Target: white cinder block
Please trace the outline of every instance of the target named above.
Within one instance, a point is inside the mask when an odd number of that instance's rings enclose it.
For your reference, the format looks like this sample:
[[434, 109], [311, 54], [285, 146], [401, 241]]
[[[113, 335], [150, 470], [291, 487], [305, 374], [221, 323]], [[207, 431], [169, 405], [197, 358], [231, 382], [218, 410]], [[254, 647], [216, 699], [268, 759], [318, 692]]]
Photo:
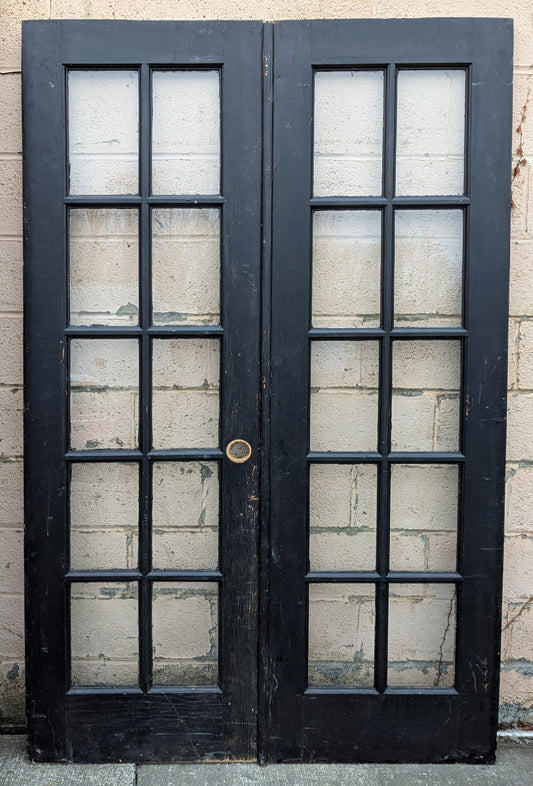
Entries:
[[313, 325], [317, 327], [379, 327], [380, 315], [381, 240], [381, 215], [379, 211], [315, 211], [313, 218], [313, 249], [312, 254], [313, 274], [312, 279]]
[[465, 73], [464, 69], [444, 70], [403, 70], [399, 72], [398, 87], [396, 190], [399, 195], [464, 194], [464, 138], [465, 116]]
[[337, 585], [311, 584], [309, 588], [309, 659], [320, 661], [353, 661], [358, 653], [363, 654], [365, 659], [372, 660], [374, 647], [374, 630], [375, 602], [372, 587], [354, 584]]
[[153, 394], [153, 439], [154, 447], [158, 449], [187, 448], [214, 448], [219, 446], [219, 396], [217, 390], [155, 390]]
[[[435, 683], [432, 672], [427, 671], [425, 684], [420, 673], [416, 677], [418, 685], [449, 687], [454, 683], [453, 669], [448, 666], [454, 661], [455, 638], [455, 587], [451, 585], [442, 585], [439, 589], [440, 598], [428, 599], [396, 595], [395, 588], [391, 589], [389, 605], [389, 664], [393, 665], [396, 661], [422, 661], [419, 671], [423, 671], [425, 661], [437, 665], [441, 659], [447, 666], [446, 672], [441, 674], [440, 679]], [[389, 681], [392, 686], [398, 684], [396, 675], [401, 674], [397, 669], [389, 667]], [[413, 593], [418, 593], [419, 589], [411, 584]], [[406, 684], [404, 675], [399, 684]], [[403, 586], [404, 592], [409, 586]]]
[[220, 211], [213, 209], [175, 209], [155, 209], [152, 214], [152, 293], [155, 324], [218, 324], [220, 320]]
[[153, 74], [152, 187], [155, 194], [218, 194], [220, 187], [220, 81], [219, 72], [215, 70], [157, 71]]
[[381, 195], [383, 112], [383, 71], [317, 71], [315, 75], [314, 146], [314, 194], [318, 196], [345, 195]]
[[375, 570], [376, 536], [375, 530], [339, 530], [331, 528], [325, 532], [310, 531], [309, 550], [310, 570], [326, 570], [330, 571], [337, 570], [365, 570], [370, 571]]
[[220, 342], [216, 339], [194, 339], [156, 339], [153, 344], [153, 385], [155, 389], [170, 389], [189, 390], [196, 389], [213, 391], [219, 388]]
[[154, 668], [161, 668], [166, 660], [216, 659], [216, 649], [218, 622], [218, 598], [216, 585], [209, 583], [196, 583], [178, 584], [166, 583], [154, 584], [153, 620]]
[[73, 583], [71, 591], [71, 625], [72, 681], [74, 685], [93, 684], [136, 684], [138, 669], [138, 610], [137, 587], [135, 583], [118, 582], [105, 584], [91, 583]]
[[309, 482], [310, 494], [310, 528], [321, 528], [327, 527], [361, 529], [376, 529], [377, 476], [377, 469], [375, 465], [360, 464], [356, 465], [341, 465], [311, 464]]
[[69, 214], [69, 270], [71, 323], [83, 325], [100, 324], [137, 324], [139, 303], [138, 278], [138, 210], [108, 208], [104, 209], [72, 209]]
[[71, 393], [71, 421], [70, 446], [72, 450], [95, 449], [114, 449], [119, 448], [132, 449], [138, 446], [138, 396], [131, 390], [115, 390], [81, 391], [73, 389]]
[[434, 390], [450, 392], [457, 392], [460, 386], [461, 364], [461, 345], [459, 341], [432, 341], [417, 340], [413, 341], [393, 341], [393, 389]]
[[322, 451], [375, 451], [377, 446], [377, 428], [378, 396], [377, 391], [354, 389], [319, 389], [311, 392], [310, 426], [310, 438], [311, 450]]
[[423, 530], [455, 530], [457, 526], [458, 494], [458, 469], [456, 465], [439, 465], [393, 464], [391, 470], [391, 528]]
[[136, 71], [94, 70], [70, 70], [68, 79], [69, 115], [68, 119], [70, 175], [70, 194], [133, 194], [138, 192], [138, 143], [139, 133], [138, 104], [138, 75]]
[[395, 216], [394, 306], [397, 325], [418, 327], [461, 326], [461, 318], [463, 255], [463, 213], [459, 210], [397, 210]]
[[218, 466], [217, 462], [155, 462], [153, 468], [153, 527], [162, 530], [179, 528], [210, 527], [217, 527], [219, 503]]

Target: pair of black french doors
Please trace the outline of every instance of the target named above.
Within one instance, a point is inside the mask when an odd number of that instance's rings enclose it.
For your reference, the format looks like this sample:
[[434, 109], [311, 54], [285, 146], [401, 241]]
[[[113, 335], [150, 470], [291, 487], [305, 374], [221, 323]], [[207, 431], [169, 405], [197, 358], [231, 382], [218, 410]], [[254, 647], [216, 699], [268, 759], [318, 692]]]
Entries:
[[507, 19], [289, 22], [141, 22], [81, 21], [24, 23], [23, 66], [25, 169], [26, 555], [29, 754], [38, 761], [116, 761], [248, 760], [275, 761], [489, 761], [494, 757], [497, 716], [505, 411], [511, 24]]

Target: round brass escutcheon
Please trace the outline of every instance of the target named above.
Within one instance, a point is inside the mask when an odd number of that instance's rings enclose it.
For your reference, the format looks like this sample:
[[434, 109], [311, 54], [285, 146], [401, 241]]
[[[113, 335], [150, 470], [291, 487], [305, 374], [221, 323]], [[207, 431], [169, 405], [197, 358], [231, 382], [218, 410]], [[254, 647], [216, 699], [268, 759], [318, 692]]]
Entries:
[[241, 439], [235, 439], [228, 443], [226, 450], [227, 457], [234, 463], [244, 463], [249, 459], [252, 453], [251, 445], [245, 440]]

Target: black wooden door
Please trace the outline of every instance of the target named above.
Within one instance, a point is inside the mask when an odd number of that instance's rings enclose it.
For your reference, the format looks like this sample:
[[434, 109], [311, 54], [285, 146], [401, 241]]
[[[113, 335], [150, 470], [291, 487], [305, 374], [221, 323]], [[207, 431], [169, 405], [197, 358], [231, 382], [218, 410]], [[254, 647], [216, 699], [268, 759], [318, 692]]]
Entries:
[[25, 27], [26, 277], [26, 423], [27, 567], [30, 752], [36, 760], [127, 761], [254, 757], [256, 749], [257, 573], [260, 199], [261, 171], [261, 25], [257, 23], [176, 23], [52, 22]]
[[[484, 760], [494, 755], [498, 682], [506, 360], [506, 262], [508, 253], [511, 48], [510, 23], [504, 20], [441, 20], [283, 23], [275, 27], [274, 86], [271, 503], [269, 704], [271, 715], [265, 732], [270, 760], [349, 761]], [[444, 291], [455, 280], [455, 306]], [[417, 557], [416, 541], [426, 541]]]
[[497, 717], [504, 441], [509, 190], [510, 22], [461, 20], [282, 22], [26, 22], [23, 51], [25, 173], [26, 555], [29, 746], [35, 760], [121, 761], [243, 760], [282, 761], [485, 761], [493, 758]]

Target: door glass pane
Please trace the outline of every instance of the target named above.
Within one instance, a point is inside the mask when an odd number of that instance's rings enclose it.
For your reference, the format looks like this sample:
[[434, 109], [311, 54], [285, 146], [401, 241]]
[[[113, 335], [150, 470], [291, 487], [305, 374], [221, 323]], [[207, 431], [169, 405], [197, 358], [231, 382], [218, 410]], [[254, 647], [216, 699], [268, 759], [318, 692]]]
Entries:
[[310, 468], [309, 487], [309, 523], [310, 531], [309, 546], [310, 570], [375, 570], [376, 531], [377, 470], [375, 465], [359, 464], [333, 465], [327, 464], [312, 464]]
[[216, 209], [202, 209], [162, 208], [152, 210], [152, 280], [153, 324], [195, 324], [215, 325], [220, 323], [220, 211]]
[[184, 448], [211, 448], [219, 446], [219, 363], [220, 345], [218, 339], [156, 339], [153, 343], [153, 446], [159, 449]]
[[133, 339], [73, 339], [70, 343], [70, 445], [72, 450], [134, 448], [138, 446], [138, 410], [139, 354], [138, 341]]
[[439, 340], [414, 340], [410, 341], [394, 341], [393, 346], [392, 436], [391, 441], [392, 451], [455, 451], [459, 449], [460, 384], [461, 372], [461, 345], [459, 341]]
[[373, 685], [374, 679], [375, 594], [374, 584], [321, 583], [309, 585], [309, 631], [308, 654], [308, 681], [310, 687], [368, 687]]
[[70, 70], [68, 77], [68, 129], [70, 194], [134, 194], [138, 192], [138, 155], [139, 121], [138, 72], [133, 70]]
[[380, 195], [382, 191], [383, 90], [384, 80], [382, 71], [358, 70], [333, 70], [315, 72], [314, 105], [314, 186], [313, 191], [315, 196], [361, 196]]
[[214, 685], [218, 684], [218, 585], [214, 582], [157, 582], [153, 587], [152, 631], [153, 635], [153, 685], [176, 685], [191, 686]]
[[413, 584], [394, 584], [390, 585], [388, 652], [388, 681], [390, 686], [415, 687], [453, 687], [454, 683], [456, 608], [456, 589], [454, 584]]
[[313, 313], [312, 322], [314, 327], [377, 327], [380, 323], [381, 234], [381, 213], [377, 211], [334, 210], [330, 211], [315, 211], [313, 217], [313, 260], [312, 283]]
[[160, 462], [153, 465], [153, 568], [158, 569], [216, 569], [218, 565], [218, 527], [219, 495], [218, 464], [214, 462]]
[[466, 73], [463, 69], [400, 70], [398, 77], [397, 104], [396, 191], [398, 195], [451, 195], [464, 193], [465, 102]]
[[459, 210], [398, 210], [395, 214], [394, 304], [395, 312], [395, 325], [403, 327], [456, 327], [462, 324], [463, 224], [463, 212]]
[[220, 189], [220, 79], [218, 70], [176, 70], [172, 71], [153, 71], [152, 178], [152, 190], [154, 194], [218, 194]]
[[69, 210], [69, 276], [70, 324], [75, 325], [112, 325], [137, 324], [139, 308], [138, 275], [138, 211], [133, 209], [106, 208], [102, 209], [82, 209]]
[[456, 570], [458, 499], [458, 467], [454, 465], [441, 465], [393, 464], [391, 468], [390, 553], [390, 570], [441, 571]]
[[311, 451], [375, 451], [377, 444], [379, 345], [377, 341], [313, 341], [311, 348], [311, 388], [310, 435]]
[[73, 583], [71, 590], [71, 677], [73, 686], [137, 685], [138, 680], [138, 599], [137, 584], [133, 582]]
[[92, 570], [97, 569], [134, 569], [137, 565], [139, 476], [139, 466], [135, 463], [84, 463], [71, 464], [70, 493], [70, 563], [72, 569]]

